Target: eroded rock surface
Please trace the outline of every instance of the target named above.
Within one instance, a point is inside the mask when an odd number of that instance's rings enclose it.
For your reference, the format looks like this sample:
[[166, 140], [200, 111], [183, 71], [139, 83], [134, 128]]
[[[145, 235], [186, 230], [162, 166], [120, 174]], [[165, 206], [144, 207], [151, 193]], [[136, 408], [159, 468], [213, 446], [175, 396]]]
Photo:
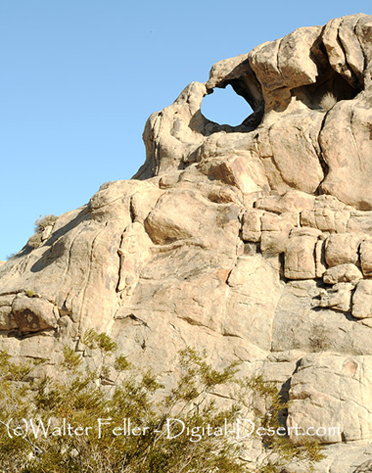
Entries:
[[[57, 362], [64, 344], [75, 346], [87, 328], [108, 332], [118, 344], [119, 352], [159, 373], [165, 382], [174, 368], [175, 353], [187, 345], [206, 350], [209, 358], [217, 367], [237, 359], [242, 361], [242, 374], [262, 374], [266, 381], [275, 381], [291, 401], [287, 425], [340, 427], [339, 435], [318, 437], [327, 447], [327, 459], [316, 466], [316, 473], [353, 473], [363, 470], [369, 450], [364, 444], [372, 439], [371, 387], [372, 379], [372, 204], [371, 17], [361, 14], [330, 21], [327, 25], [299, 29], [281, 39], [261, 45], [249, 53], [214, 64], [207, 83], [191, 83], [171, 106], [150, 116], [145, 128], [146, 161], [132, 180], [105, 183], [84, 207], [62, 215], [0, 268], [0, 346], [15, 356], [48, 358], [52, 364]], [[247, 100], [254, 111], [238, 128], [211, 122], [200, 113], [202, 99], [215, 88], [230, 85]]]

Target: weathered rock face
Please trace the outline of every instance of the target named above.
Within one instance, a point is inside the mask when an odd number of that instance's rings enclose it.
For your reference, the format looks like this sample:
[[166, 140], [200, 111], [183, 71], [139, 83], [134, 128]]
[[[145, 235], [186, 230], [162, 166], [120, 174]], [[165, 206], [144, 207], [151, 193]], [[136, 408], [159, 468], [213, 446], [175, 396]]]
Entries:
[[[49, 358], [55, 364], [65, 343], [75, 345], [88, 327], [107, 332], [117, 341], [120, 352], [157, 371], [166, 380], [172, 370], [176, 352], [187, 345], [206, 350], [211, 361], [220, 366], [231, 360], [241, 359], [243, 374], [261, 373], [266, 380], [276, 381], [291, 401], [287, 425], [339, 427], [339, 434], [318, 436], [329, 453], [316, 472], [356, 473], [371, 452], [363, 443], [372, 439], [371, 385], [372, 381], [372, 197], [371, 105], [372, 83], [371, 17], [360, 14], [333, 20], [323, 27], [301, 28], [277, 41], [265, 43], [244, 55], [214, 64], [208, 82], [189, 84], [172, 106], [150, 116], [145, 128], [146, 162], [132, 180], [105, 183], [86, 206], [61, 216], [0, 268], [0, 347], [17, 356]], [[211, 122], [200, 112], [201, 100], [216, 87], [230, 85], [247, 100], [255, 112], [236, 128]]]
[[[283, 194], [289, 190], [296, 189], [307, 193], [330, 194], [342, 202], [359, 210], [372, 210], [371, 178], [372, 164], [370, 148], [371, 120], [370, 99], [371, 85], [370, 21], [365, 14], [330, 21], [325, 27], [300, 28], [282, 39], [260, 45], [248, 54], [219, 62], [212, 67], [209, 81], [204, 84], [194, 82], [187, 87], [173, 105], [151, 116], [146, 126], [144, 136], [147, 152], [146, 162], [135, 177], [142, 179], [198, 163], [195, 167], [208, 175], [217, 178], [219, 172], [228, 184], [234, 184], [245, 194], [271, 189]], [[248, 101], [255, 112], [238, 127], [220, 126], [205, 119], [200, 112], [202, 98], [216, 87], [224, 87], [229, 84]], [[333, 93], [334, 101], [321, 100], [326, 93]]]

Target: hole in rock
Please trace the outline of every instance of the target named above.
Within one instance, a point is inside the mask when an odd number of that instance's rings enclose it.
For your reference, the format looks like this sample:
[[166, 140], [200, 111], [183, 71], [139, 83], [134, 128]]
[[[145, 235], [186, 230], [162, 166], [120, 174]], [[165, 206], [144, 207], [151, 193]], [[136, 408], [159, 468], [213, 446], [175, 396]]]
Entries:
[[223, 89], [215, 88], [212, 93], [204, 97], [201, 110], [204, 116], [211, 121], [222, 125], [239, 126], [247, 117], [253, 113], [253, 111], [250, 106], [245, 100], [245, 99], [236, 93], [230, 85]]

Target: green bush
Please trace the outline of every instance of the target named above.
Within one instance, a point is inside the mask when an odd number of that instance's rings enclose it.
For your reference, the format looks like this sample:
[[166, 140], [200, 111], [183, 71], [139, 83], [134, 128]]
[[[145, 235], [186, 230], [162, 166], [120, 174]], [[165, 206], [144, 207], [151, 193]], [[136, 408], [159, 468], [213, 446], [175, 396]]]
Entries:
[[[82, 339], [83, 351], [77, 352], [65, 346], [58, 377], [44, 376], [38, 379], [33, 376], [33, 370], [43, 361], [15, 364], [5, 352], [0, 352], [1, 423], [0, 428], [0, 472], [15, 473], [120, 473], [200, 473], [204, 472], [241, 473], [249, 471], [241, 458], [244, 442], [237, 441], [233, 435], [222, 435], [222, 426], [232, 429], [236, 420], [250, 404], [251, 394], [255, 393], [265, 398], [267, 414], [256, 414], [261, 426], [279, 422], [279, 414], [285, 407], [273, 385], [265, 383], [261, 378], [241, 379], [237, 377], [238, 366], [232, 363], [223, 370], [215, 370], [194, 350], [190, 348], [180, 351], [174, 387], [166, 391], [151, 372], [137, 369], [122, 355], [113, 359], [117, 346], [106, 334], [98, 334], [90, 329]], [[279, 473], [284, 462], [297, 458], [312, 461], [319, 459], [319, 449], [315, 444], [305, 448], [294, 447], [289, 440], [268, 439], [263, 440], [268, 453], [275, 452], [276, 461], [267, 460], [259, 471], [263, 473]], [[229, 389], [227, 407], [218, 408], [212, 394], [218, 386]], [[35, 428], [45, 426], [46, 435], [40, 430], [38, 436], [31, 430], [26, 432], [26, 424], [30, 425], [32, 419]], [[116, 373], [110, 374], [109, 361]], [[133, 429], [127, 428], [129, 419]]]

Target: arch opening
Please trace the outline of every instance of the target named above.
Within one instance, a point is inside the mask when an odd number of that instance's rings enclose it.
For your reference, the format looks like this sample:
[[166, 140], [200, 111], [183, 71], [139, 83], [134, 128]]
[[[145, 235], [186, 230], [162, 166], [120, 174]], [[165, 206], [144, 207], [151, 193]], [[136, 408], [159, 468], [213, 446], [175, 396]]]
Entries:
[[224, 88], [215, 88], [212, 93], [203, 98], [201, 110], [202, 114], [209, 120], [222, 126], [225, 125], [233, 127], [241, 125], [253, 112], [253, 110], [244, 98], [237, 94], [229, 84]]

